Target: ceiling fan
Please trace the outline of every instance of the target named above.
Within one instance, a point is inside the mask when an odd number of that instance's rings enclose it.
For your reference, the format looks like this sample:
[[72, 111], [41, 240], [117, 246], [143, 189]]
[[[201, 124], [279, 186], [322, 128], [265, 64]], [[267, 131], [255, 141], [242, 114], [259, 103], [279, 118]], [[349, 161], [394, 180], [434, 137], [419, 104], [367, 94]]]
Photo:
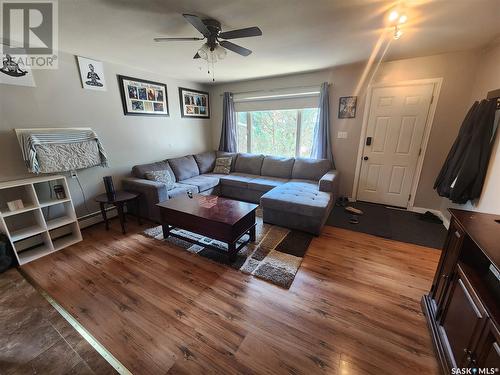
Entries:
[[206, 43], [197, 51], [193, 58], [196, 59], [201, 58], [213, 63], [225, 57], [227, 49], [243, 56], [251, 55], [252, 51], [248, 49], [231, 42], [225, 39], [232, 39], [261, 36], [262, 32], [257, 26], [223, 32], [219, 21], [212, 19], [202, 19], [195, 15], [187, 14], [183, 14], [184, 18], [201, 33], [204, 37], [158, 37], [153, 40], [157, 42], [174, 41], [197, 41], [207, 39]]

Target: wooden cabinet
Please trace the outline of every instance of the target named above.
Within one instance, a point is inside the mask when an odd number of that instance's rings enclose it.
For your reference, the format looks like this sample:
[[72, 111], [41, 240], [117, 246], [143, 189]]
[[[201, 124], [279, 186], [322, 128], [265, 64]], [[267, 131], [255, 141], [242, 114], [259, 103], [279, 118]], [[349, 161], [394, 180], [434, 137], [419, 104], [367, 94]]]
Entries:
[[442, 366], [443, 373], [450, 374], [452, 368], [496, 368], [500, 367], [500, 349], [498, 324], [500, 320], [500, 274], [499, 270], [500, 252], [500, 224], [495, 221], [500, 220], [500, 216], [470, 212], [461, 210], [450, 210], [452, 218], [447, 238], [429, 294], [422, 298], [422, 307], [428, 323], [438, 358]]
[[[432, 289], [432, 297], [436, 302], [437, 306], [443, 306], [442, 302], [451, 280], [458, 257], [464, 234], [463, 230], [460, 228], [456, 222], [452, 222], [450, 226], [445, 244], [445, 250], [442, 254], [434, 280], [434, 285]], [[436, 311], [437, 316], [441, 315], [441, 311]]]
[[490, 321], [486, 325], [476, 347], [474, 348], [475, 356], [471, 358], [471, 364], [483, 368], [500, 368], [500, 333], [497, 327]]
[[459, 266], [450, 286], [450, 292], [441, 315], [437, 320], [447, 342], [446, 348], [448, 356], [452, 361], [453, 367], [467, 367], [470, 362], [471, 351], [485, 322], [486, 312], [467, 279], [462, 269]]

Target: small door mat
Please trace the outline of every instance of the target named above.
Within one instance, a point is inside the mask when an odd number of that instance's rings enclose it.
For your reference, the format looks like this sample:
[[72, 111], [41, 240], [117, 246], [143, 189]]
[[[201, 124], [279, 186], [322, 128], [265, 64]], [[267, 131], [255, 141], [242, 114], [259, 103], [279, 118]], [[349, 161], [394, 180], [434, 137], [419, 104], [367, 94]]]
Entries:
[[343, 206], [335, 206], [326, 223], [327, 225], [364, 233], [408, 243], [439, 249], [443, 247], [447, 232], [442, 223], [420, 220], [421, 214], [409, 211], [391, 208], [382, 205], [362, 202], [357, 202], [348, 204], [363, 211], [363, 215], [356, 215], [360, 223], [352, 225], [349, 221], [353, 213], [346, 212]]

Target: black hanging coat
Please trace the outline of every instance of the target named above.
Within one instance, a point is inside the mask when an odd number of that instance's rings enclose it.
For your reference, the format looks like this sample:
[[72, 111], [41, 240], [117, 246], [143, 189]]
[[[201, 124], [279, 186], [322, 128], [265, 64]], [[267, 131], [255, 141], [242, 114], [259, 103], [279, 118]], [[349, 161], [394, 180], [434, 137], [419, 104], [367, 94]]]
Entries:
[[483, 186], [494, 140], [494, 125], [497, 99], [493, 100], [483, 100], [479, 105], [476, 101], [469, 111], [463, 123], [458, 136], [435, 183], [435, 188], [440, 196], [446, 196], [455, 203], [462, 204], [479, 197]]
[[472, 130], [477, 119], [479, 103], [477, 100], [469, 110], [462, 124], [458, 135], [436, 180], [434, 186], [440, 196], [449, 197], [450, 189], [451, 185], [455, 178], [465, 155], [465, 151], [472, 135]]

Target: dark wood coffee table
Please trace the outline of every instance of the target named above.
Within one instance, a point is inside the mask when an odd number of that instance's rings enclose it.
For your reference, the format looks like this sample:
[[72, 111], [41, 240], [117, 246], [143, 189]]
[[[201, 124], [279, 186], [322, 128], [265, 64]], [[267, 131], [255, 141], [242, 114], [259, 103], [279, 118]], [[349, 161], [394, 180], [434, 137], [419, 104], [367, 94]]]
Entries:
[[[205, 247], [220, 251], [217, 247], [188, 238], [170, 231], [176, 228], [187, 230], [228, 244], [227, 253], [231, 262], [235, 259], [238, 251], [249, 242], [255, 242], [255, 211], [258, 205], [211, 195], [195, 195], [191, 199], [187, 195], [174, 198], [158, 204], [160, 211], [164, 238], [171, 236]], [[249, 234], [249, 240], [243, 242], [237, 246], [237, 241], [245, 234]]]

